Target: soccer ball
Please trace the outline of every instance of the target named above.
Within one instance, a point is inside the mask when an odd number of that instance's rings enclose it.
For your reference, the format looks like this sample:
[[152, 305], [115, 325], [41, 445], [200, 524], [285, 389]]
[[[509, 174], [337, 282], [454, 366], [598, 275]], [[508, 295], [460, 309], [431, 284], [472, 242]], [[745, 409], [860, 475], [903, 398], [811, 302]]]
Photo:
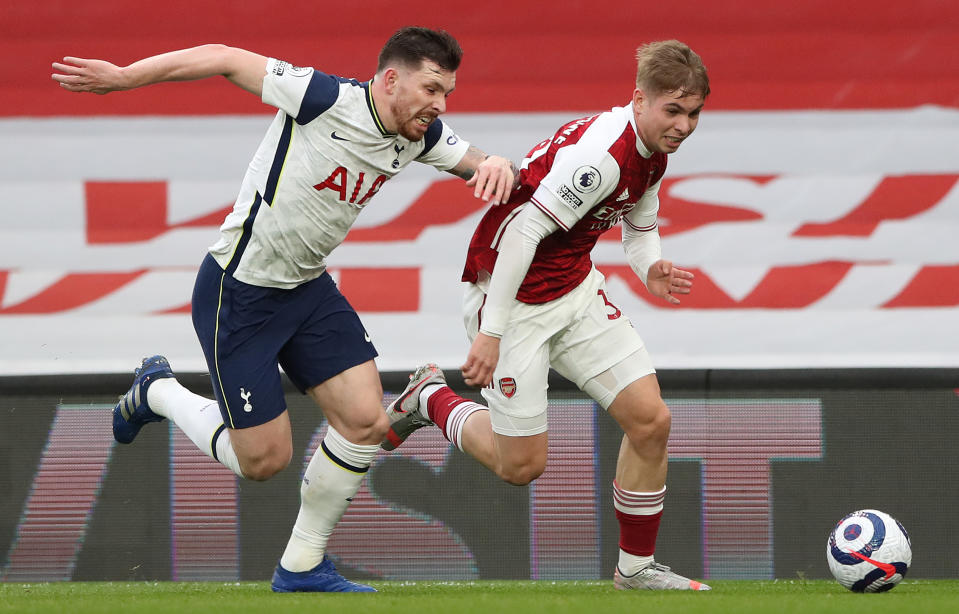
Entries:
[[826, 549], [827, 560], [831, 573], [840, 584], [855, 592], [880, 592], [890, 590], [900, 582], [908, 571], [912, 558], [911, 543], [907, 532], [899, 522], [886, 513], [871, 508], [854, 512], [842, 518], [830, 533]]

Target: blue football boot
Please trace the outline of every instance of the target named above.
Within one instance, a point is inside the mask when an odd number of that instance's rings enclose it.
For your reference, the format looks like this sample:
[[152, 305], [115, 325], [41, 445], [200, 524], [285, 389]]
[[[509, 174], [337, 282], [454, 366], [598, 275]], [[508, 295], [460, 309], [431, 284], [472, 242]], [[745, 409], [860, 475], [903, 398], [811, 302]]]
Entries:
[[292, 572], [288, 571], [278, 564], [273, 575], [271, 587], [274, 592], [378, 592], [373, 587], [349, 581], [338, 573], [333, 563], [328, 557], [324, 557], [323, 561], [311, 570], [303, 572]]
[[145, 424], [165, 420], [165, 418], [154, 413], [150, 408], [147, 401], [147, 391], [149, 386], [158, 379], [175, 377], [167, 359], [159, 354], [142, 360], [141, 366], [134, 371], [135, 378], [133, 384], [126, 394], [120, 398], [113, 411], [113, 434], [116, 441], [125, 444], [131, 443]]

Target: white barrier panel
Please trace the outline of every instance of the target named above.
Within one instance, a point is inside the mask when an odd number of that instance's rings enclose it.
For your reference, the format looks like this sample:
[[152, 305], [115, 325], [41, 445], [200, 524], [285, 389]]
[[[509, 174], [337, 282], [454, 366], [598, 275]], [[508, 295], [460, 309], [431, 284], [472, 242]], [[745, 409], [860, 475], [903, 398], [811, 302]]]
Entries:
[[[693, 293], [677, 309], [650, 297], [626, 265], [616, 228], [593, 252], [594, 263], [607, 274], [610, 299], [633, 320], [660, 368], [957, 367], [959, 356], [959, 110], [925, 107], [905, 111], [705, 112], [698, 131], [670, 161], [660, 209], [664, 256], [697, 274]], [[0, 352], [0, 374], [127, 372], [145, 355], [164, 352], [181, 372], [206, 370], [188, 315], [194, 272], [232, 200], [269, 117], [218, 117], [210, 118], [0, 119]], [[462, 364], [467, 348], [460, 317], [460, 273], [469, 237], [484, 207], [459, 180], [416, 165], [386, 184], [329, 262], [334, 276], [360, 313], [380, 353], [380, 369], [404, 371], [428, 359], [450, 369]], [[447, 122], [482, 149], [518, 159], [572, 116], [558, 114], [449, 115]]]

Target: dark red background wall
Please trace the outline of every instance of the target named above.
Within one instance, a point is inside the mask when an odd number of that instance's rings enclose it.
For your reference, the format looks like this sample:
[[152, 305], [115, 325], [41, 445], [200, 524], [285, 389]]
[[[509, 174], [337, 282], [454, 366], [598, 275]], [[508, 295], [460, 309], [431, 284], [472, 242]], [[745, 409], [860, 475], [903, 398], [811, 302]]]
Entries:
[[157, 3], [136, 3], [126, 0], [8, 1], [0, 9], [0, 56], [5, 60], [0, 75], [0, 116], [155, 114], [259, 113], [269, 111], [250, 96], [237, 96], [222, 79], [182, 85], [163, 85], [125, 94], [104, 97], [66, 95], [50, 79], [50, 63], [66, 55], [103, 58], [122, 65], [154, 53], [209, 42], [223, 42], [342, 75], [366, 79], [374, 72], [376, 54], [387, 37], [398, 27], [411, 24], [445, 28], [458, 37], [466, 52], [450, 112], [595, 110], [622, 103], [632, 90], [634, 48], [643, 41], [677, 37], [693, 46], [706, 60], [713, 84], [710, 109], [809, 109], [900, 108], [926, 104], [959, 106], [959, 3], [954, 0], [795, 0], [789, 3], [754, 0], [701, 0], [660, 2], [567, 0], [536, 2], [500, 0], [413, 3], [379, 0], [355, 2], [304, 0], [210, 2], [206, 0], [167, 0]]

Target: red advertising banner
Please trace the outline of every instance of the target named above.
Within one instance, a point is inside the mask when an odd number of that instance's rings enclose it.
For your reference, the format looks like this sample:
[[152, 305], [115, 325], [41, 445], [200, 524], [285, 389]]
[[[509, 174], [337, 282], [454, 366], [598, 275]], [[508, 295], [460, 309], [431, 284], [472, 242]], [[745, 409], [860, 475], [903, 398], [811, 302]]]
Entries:
[[593, 111], [619, 104], [631, 91], [636, 46], [647, 41], [677, 38], [691, 45], [706, 60], [713, 84], [711, 109], [814, 109], [908, 108], [924, 104], [959, 106], [959, 5], [949, 0], [915, 0], [907, 4], [883, 0], [806, 0], [789, 4], [728, 0], [638, 4], [624, 0], [541, 2], [530, 0], [486, 0], [480, 10], [474, 1], [450, 0], [419, 12], [402, 3], [374, 0], [359, 3], [294, 0], [224, 4], [207, 0], [172, 0], [159, 4], [100, 0], [86, 3], [5, 3], [0, 10], [0, 56], [7, 60], [0, 82], [0, 116], [257, 114], [268, 111], [254, 97], [238, 95], [224, 79], [158, 86], [117, 96], [66, 96], [49, 81], [50, 63], [66, 56], [105, 59], [121, 65], [161, 52], [208, 43], [232, 45], [343, 76], [366, 80], [374, 73], [377, 51], [396, 28], [412, 24], [446, 29], [456, 36], [466, 52], [449, 109], [454, 112]]

